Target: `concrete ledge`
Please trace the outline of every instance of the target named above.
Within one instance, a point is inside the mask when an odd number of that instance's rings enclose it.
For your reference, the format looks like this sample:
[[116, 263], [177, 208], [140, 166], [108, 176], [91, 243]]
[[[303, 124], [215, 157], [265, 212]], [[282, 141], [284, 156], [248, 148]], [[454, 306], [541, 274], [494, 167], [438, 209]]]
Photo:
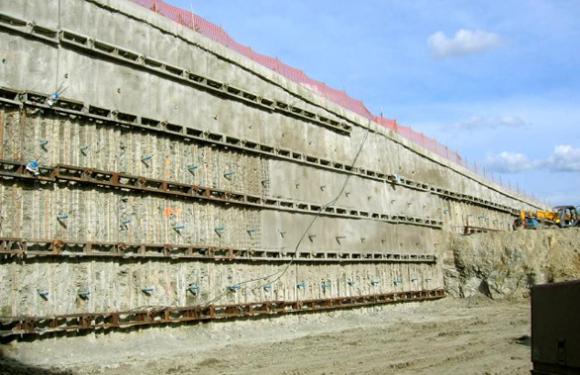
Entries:
[[17, 317], [0, 320], [0, 338], [7, 340], [27, 338], [31, 336], [39, 336], [50, 337], [56, 334], [64, 334], [72, 332], [76, 334], [85, 334], [94, 331], [101, 331], [120, 330], [146, 326], [190, 323], [274, 316], [288, 314], [306, 313], [363, 307], [385, 304], [434, 300], [446, 297], [443, 288], [434, 290], [410, 291], [395, 293], [368, 295], [326, 299], [290, 301], [266, 301], [257, 303], [228, 305], [212, 305], [184, 307], [179, 308], [171, 307], [156, 307], [148, 309], [88, 314], [80, 314], [40, 317]]

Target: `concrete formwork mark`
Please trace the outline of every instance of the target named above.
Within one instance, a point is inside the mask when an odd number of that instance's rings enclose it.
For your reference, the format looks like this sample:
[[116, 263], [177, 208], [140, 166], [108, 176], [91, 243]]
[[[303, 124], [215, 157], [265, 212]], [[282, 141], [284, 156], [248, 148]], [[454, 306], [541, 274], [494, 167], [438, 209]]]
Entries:
[[[341, 218], [353, 218], [363, 220], [379, 221], [389, 223], [440, 228], [443, 222], [429, 218], [421, 218], [404, 215], [390, 215], [382, 213], [359, 210], [349, 210], [342, 207], [332, 206], [327, 203], [322, 205], [305, 202], [298, 202], [246, 195], [240, 193], [187, 184], [179, 184], [170, 181], [156, 180], [113, 172], [67, 166], [48, 167], [36, 164], [31, 172], [29, 164], [0, 161], [0, 177], [7, 181], [18, 180], [24, 183], [54, 183], [74, 187], [95, 188], [109, 190], [130, 192], [170, 198], [184, 202], [201, 201], [258, 210], [274, 210], [288, 212], [301, 213]], [[164, 210], [164, 215], [176, 219], [172, 212], [166, 214], [165, 210], [173, 210], [170, 206]], [[250, 236], [258, 229], [254, 226], [249, 234]]]
[[[418, 183], [405, 179], [401, 178], [391, 181], [391, 176], [389, 176], [389, 183], [399, 183], [403, 186], [412, 189], [417, 189], [417, 191], [429, 191], [433, 194], [439, 195], [440, 193], [442, 197], [453, 199], [458, 199], [465, 200], [469, 203], [479, 204], [483, 206], [489, 207], [496, 210], [507, 210], [491, 202], [482, 200], [477, 198], [470, 197], [465, 195], [457, 194], [451, 192], [447, 192], [441, 189], [434, 187], [430, 187], [422, 183]], [[82, 164], [86, 162], [86, 158], [83, 158], [88, 154], [98, 150], [90, 150], [87, 144], [80, 144], [72, 147], [73, 154], [73, 164], [78, 162]], [[52, 146], [46, 146], [50, 141], [46, 139], [41, 138], [37, 141], [45, 143], [38, 145], [36, 145], [36, 142], [31, 143], [35, 146], [31, 151], [39, 150], [49, 154], [47, 148], [59, 148], [58, 141], [61, 137], [57, 138], [55, 143], [56, 147]], [[144, 157], [148, 157], [147, 162], [143, 161], [143, 156], [141, 156], [141, 164], [137, 160], [133, 160], [133, 163], [128, 165], [129, 170], [135, 170], [133, 167], [136, 165], [138, 169], [144, 168], [143, 163], [149, 171], [149, 164], [154, 162], [152, 154], [148, 154]], [[126, 154], [126, 145], [122, 142], [116, 147], [110, 147], [108, 154], [114, 156], [113, 152], [118, 152], [120, 156]], [[370, 180], [384, 181], [385, 176], [372, 172], [373, 176]], [[329, 181], [319, 185], [321, 190], [325, 189], [323, 188], [333, 187], [335, 184]], [[357, 176], [369, 178], [370, 171], [362, 171], [357, 172]], [[262, 189], [265, 185], [271, 185], [270, 180], [266, 179], [262, 179], [261, 181]], [[333, 164], [331, 161], [325, 162], [324, 163], [322, 159], [318, 162], [320, 163], [328, 168]], [[186, 168], [180, 168], [182, 174], [185, 173], [184, 170], [189, 168], [192, 164], [188, 164]], [[35, 121], [31, 124], [33, 128], [37, 126], [38, 122], [39, 121]], [[27, 152], [28, 156], [33, 156], [36, 154], [33, 152]], [[235, 171], [229, 171], [229, 170], [224, 173], [225, 178], [227, 173], [235, 173]], [[77, 159], [74, 155], [81, 155], [81, 160], [77, 160]], [[251, 179], [250, 183], [254, 182], [254, 185], [257, 185], [257, 181]], [[420, 207], [416, 204], [415, 207], [419, 207], [419, 209], [424, 210], [426, 207]], [[77, 133], [76, 129], [71, 129], [72, 133]], [[88, 124], [89, 129], [92, 129], [92, 123]], [[62, 148], [71, 148], [67, 145], [63, 145]], [[65, 121], [63, 125], [69, 124], [69, 121], [63, 120]], [[112, 162], [116, 164], [116, 158], [113, 158]], [[191, 147], [187, 142], [184, 147]], [[197, 169], [200, 166], [197, 164], [193, 166]], [[349, 192], [345, 192], [345, 196], [348, 196]], [[65, 160], [70, 160], [70, 157], [66, 157]], [[278, 185], [286, 188], [286, 190], [288, 186]], [[113, 140], [117, 138], [117, 136], [113, 136]], [[132, 153], [132, 149], [131, 148], [128, 153]], [[298, 191], [299, 184], [296, 184], [297, 189]], [[225, 149], [227, 152], [228, 148], [226, 145]], [[341, 172], [341, 170], [337, 170], [334, 172]], [[138, 145], [140, 143], [138, 142], [133, 144]], [[80, 147], [80, 152], [76, 149]], [[234, 180], [240, 180], [238, 177]], [[129, 145], [134, 143], [130, 142], [129, 141]], [[257, 168], [253, 168], [254, 172]], [[184, 179], [188, 179], [187, 175]], [[227, 178], [228, 181], [232, 178]], [[73, 140], [77, 138], [74, 136]], [[175, 148], [172, 146], [168, 148]], [[66, 162], [67, 165], [71, 163]], [[392, 184], [393, 188], [396, 186]], [[394, 199], [390, 202], [393, 203]], [[254, 160], [251, 157], [250, 160]], [[151, 170], [155, 170], [153, 167]], [[320, 173], [324, 173], [322, 170]], [[327, 176], [333, 176], [332, 174]], [[311, 188], [310, 191], [314, 191]], [[262, 157], [261, 153], [259, 156]], [[225, 182], [226, 178], [223, 179]], [[22, 126], [24, 123], [22, 121]], [[181, 142], [176, 142], [179, 144]], [[191, 174], [191, 171], [188, 172]], [[192, 176], [189, 176], [190, 179]], [[274, 160], [271, 162], [275, 162]], [[20, 127], [23, 128], [23, 126]], [[43, 132], [43, 130], [40, 131]], [[111, 145], [111, 143], [108, 144]], [[62, 159], [62, 157], [59, 158]], [[422, 205], [425, 206], [425, 204]]]
[[35, 316], [139, 309], [148, 306], [182, 306], [203, 305], [220, 297], [220, 303], [232, 304], [249, 303], [271, 300], [283, 301], [351, 297], [398, 292], [418, 291], [441, 288], [444, 284], [438, 268], [435, 264], [386, 263], [373, 264], [321, 265], [302, 265], [298, 268], [292, 268], [278, 280], [239, 284], [245, 280], [255, 278], [255, 274], [273, 274], [285, 266], [278, 264], [228, 264], [196, 262], [161, 262], [134, 259], [121, 262], [98, 260], [88, 262], [71, 260], [67, 261], [30, 261], [6, 264], [0, 269], [0, 280], [7, 282], [0, 292], [0, 311], [3, 319], [18, 316]]
[[[72, 189], [65, 187], [54, 186], [48, 187], [39, 186], [31, 189], [23, 189], [19, 186], [2, 183], [3, 199], [2, 206], [11, 213], [5, 220], [2, 230], [4, 236], [89, 241], [132, 242], [137, 238], [149, 243], [200, 243], [229, 244], [236, 247], [249, 248], [259, 240], [258, 233], [251, 239], [247, 233], [247, 225], [259, 223], [260, 211], [232, 207], [222, 208], [209, 204], [201, 203], [194, 204], [160, 197], [141, 197], [136, 194], [101, 191], [76, 187]], [[163, 215], [169, 207], [173, 211], [173, 215]]]
[[5, 111], [0, 109], [0, 159], [4, 159], [4, 155], [5, 143], [7, 142], [4, 137], [4, 124], [5, 120], [4, 119], [5, 115]]
[[[5, 237], [21, 237], [35, 239], [46, 239], [83, 241], [134, 242], [137, 237], [146, 243], [165, 243], [186, 244], [190, 243], [224, 245], [240, 248], [272, 248], [272, 243], [282, 249], [293, 247], [293, 242], [310, 219], [308, 215], [280, 211], [273, 216], [267, 213], [278, 211], [249, 209], [242, 207], [193, 202], [161, 196], [144, 196], [140, 194], [111, 190], [95, 190], [90, 187], [59, 185], [40, 185], [44, 181], [31, 178], [33, 184], [26, 188], [18, 184], [2, 182], [2, 204], [15, 214], [6, 217], [1, 235]], [[383, 241], [385, 230], [402, 225], [368, 219], [329, 217], [320, 220], [308, 234], [310, 242], [305, 248], [340, 251], [345, 248], [393, 250]], [[409, 243], [400, 247], [424, 252], [429, 246], [425, 236], [420, 240], [426, 247]], [[16, 196], [20, 199], [9, 199]]]

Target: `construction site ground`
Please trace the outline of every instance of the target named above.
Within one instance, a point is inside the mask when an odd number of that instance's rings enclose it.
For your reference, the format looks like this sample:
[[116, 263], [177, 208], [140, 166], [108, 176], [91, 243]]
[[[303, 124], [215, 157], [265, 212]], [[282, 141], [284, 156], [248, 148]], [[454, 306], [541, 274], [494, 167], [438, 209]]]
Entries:
[[530, 369], [529, 322], [529, 303], [527, 299], [495, 301], [482, 297], [459, 299], [451, 298], [420, 304], [406, 304], [370, 309], [336, 312], [323, 315], [308, 315], [285, 317], [269, 320], [209, 324], [195, 327], [187, 326], [171, 329], [154, 329], [131, 333], [120, 340], [117, 333], [96, 337], [72, 338], [55, 342], [53, 346], [31, 344], [20, 355], [32, 357], [38, 367], [25, 366], [14, 360], [3, 359], [0, 374], [108, 374], [117, 375], [140, 374], [327, 374], [528, 374]]
[[93, 333], [88, 335], [24, 340], [0, 347], [0, 374], [88, 375], [93, 374], [129, 375], [134, 374], [289, 374], [528, 374], [531, 367], [529, 285], [580, 278], [580, 229], [525, 231], [458, 236], [450, 241], [449, 250], [442, 258], [448, 297], [432, 302], [398, 304], [314, 314], [288, 315], [274, 318], [162, 327], [120, 332]]

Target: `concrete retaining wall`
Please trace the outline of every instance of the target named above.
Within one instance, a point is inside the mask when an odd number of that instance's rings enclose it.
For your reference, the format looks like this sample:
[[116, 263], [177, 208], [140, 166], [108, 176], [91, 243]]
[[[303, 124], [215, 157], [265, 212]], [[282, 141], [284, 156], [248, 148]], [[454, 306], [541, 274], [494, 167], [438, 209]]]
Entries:
[[[5, 175], [0, 184], [0, 237], [28, 240], [190, 245], [189, 244], [293, 252], [300, 240], [300, 252], [430, 254], [439, 256], [447, 250], [446, 232], [464, 232], [466, 225], [491, 230], [510, 230], [514, 211], [538, 205], [516, 196], [358, 116], [212, 42], [153, 13], [122, 0], [19, 0], [0, 3], [0, 86], [24, 93], [0, 108], [0, 160], [24, 163], [36, 161], [42, 166], [66, 165], [218, 189], [234, 194], [242, 194], [324, 208], [330, 202], [343, 210], [324, 215], [265, 207], [221, 204], [103, 187], [24, 180]], [[183, 260], [96, 260], [90, 258], [23, 261], [3, 260], [0, 269], [3, 285], [0, 311], [3, 316], [61, 314], [137, 308], [149, 305], [185, 306], [212, 301], [239, 303], [275, 299], [329, 298], [413, 290], [437, 289], [442, 286], [440, 265], [434, 263], [366, 262], [349, 261], [345, 264], [303, 262], [292, 265], [268, 290], [255, 283], [230, 292], [228, 286], [285, 269], [280, 262], [226, 265]], [[33, 91], [46, 95], [59, 92], [69, 103], [68, 112], [59, 109], [64, 99], [35, 101]], [[187, 294], [187, 284], [199, 285], [199, 295]], [[88, 299], [79, 298], [80, 289], [91, 291]], [[205, 136], [203, 142], [189, 134]]]
[[[238, 283], [254, 278], [258, 275], [267, 275], [280, 272], [285, 265], [255, 265], [245, 264], [225, 265], [196, 262], [136, 261], [114, 262], [110, 261], [36, 262], [32, 261], [25, 264], [12, 264], [3, 266], [0, 275], [3, 287], [0, 293], [0, 309], [3, 317], [14, 316], [43, 316], [62, 314], [114, 311], [123, 311], [150, 306], [189, 306], [217, 301], [221, 304], [247, 303], [268, 300], [294, 300], [331, 298], [412, 290], [413, 291], [441, 288], [443, 284], [440, 268], [424, 264], [397, 264], [305, 265], [293, 266], [276, 282], [262, 281], [237, 287]], [[192, 283], [197, 289], [195, 295], [190, 289]], [[91, 294], [85, 299], [79, 295], [87, 292]], [[148, 288], [152, 289], [148, 294], [142, 291]], [[44, 292], [49, 292], [45, 297], [40, 296]]]

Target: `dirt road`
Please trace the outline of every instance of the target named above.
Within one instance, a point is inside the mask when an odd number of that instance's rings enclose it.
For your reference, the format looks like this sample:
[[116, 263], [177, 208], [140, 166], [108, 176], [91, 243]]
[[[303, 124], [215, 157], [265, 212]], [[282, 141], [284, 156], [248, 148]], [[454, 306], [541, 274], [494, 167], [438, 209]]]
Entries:
[[[309, 335], [298, 339], [250, 346], [231, 345], [216, 353], [207, 353], [203, 360], [195, 362], [182, 358], [138, 366], [138, 373], [185, 373], [189, 371], [198, 374], [285, 374], [289, 375], [308, 374], [504, 374], [529, 374], [529, 347], [517, 339], [528, 334], [528, 304], [487, 303], [469, 308], [465, 302], [448, 304], [438, 312], [432, 307], [421, 307], [395, 322], [382, 322], [375, 327], [347, 328], [342, 331]], [[129, 367], [110, 373], [122, 375], [134, 370]]]
[[[50, 359], [56, 374], [104, 374], [119, 375], [142, 374], [284, 374], [288, 375], [317, 374], [529, 374], [530, 362], [528, 301], [496, 302], [489, 300], [456, 300], [448, 298], [440, 301], [409, 306], [392, 306], [381, 309], [335, 313], [322, 319], [314, 316], [295, 317], [283, 323], [272, 321], [267, 328], [259, 322], [247, 322], [235, 328], [213, 330], [203, 339], [191, 337], [191, 331], [200, 327], [181, 328], [180, 334], [159, 332], [156, 336], [147, 335], [125, 339], [125, 347], [115, 339], [114, 355], [99, 352], [103, 342], [98, 343], [90, 354], [83, 345], [67, 346], [62, 340]], [[12, 364], [9, 370], [4, 362], [5, 373], [18, 373], [18, 365]], [[179, 348], [178, 354], [172, 355], [159, 348]], [[76, 362], [74, 350], [83, 351], [82, 362]], [[62, 353], [71, 350], [66, 357]], [[211, 341], [213, 345], [204, 345]]]

